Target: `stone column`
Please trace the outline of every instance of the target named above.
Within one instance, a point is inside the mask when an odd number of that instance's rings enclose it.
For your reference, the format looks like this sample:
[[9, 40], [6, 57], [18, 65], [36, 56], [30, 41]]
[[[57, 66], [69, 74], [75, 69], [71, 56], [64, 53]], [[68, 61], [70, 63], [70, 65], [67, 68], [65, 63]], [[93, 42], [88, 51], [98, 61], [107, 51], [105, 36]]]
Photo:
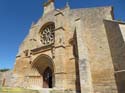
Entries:
[[83, 36], [84, 26], [82, 23], [81, 19], [79, 18], [75, 20], [76, 30], [75, 34], [76, 33], [77, 44], [78, 52], [78, 58], [79, 72], [80, 79], [81, 93], [93, 93], [92, 84], [91, 75], [90, 66], [88, 58], [88, 51], [86, 46], [85, 41]]

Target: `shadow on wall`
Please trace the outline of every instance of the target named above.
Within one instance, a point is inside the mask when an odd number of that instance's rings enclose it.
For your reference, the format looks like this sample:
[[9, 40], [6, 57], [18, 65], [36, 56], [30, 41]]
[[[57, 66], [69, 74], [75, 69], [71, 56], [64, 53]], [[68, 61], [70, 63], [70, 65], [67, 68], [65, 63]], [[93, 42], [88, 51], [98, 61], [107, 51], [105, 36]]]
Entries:
[[80, 78], [79, 71], [78, 58], [78, 49], [77, 44], [76, 31], [75, 31], [74, 35], [73, 38], [74, 36], [73, 47], [73, 54], [75, 58], [75, 62], [76, 74], [76, 91], [77, 93], [81, 93], [81, 89], [80, 86], [81, 88], [80, 83]]
[[106, 30], [108, 40], [111, 53], [113, 63], [114, 67], [115, 73], [114, 72], [115, 77], [118, 90], [118, 93], [125, 93], [125, 87], [124, 89], [125, 85], [125, 44], [121, 30], [120, 26], [118, 25], [123, 23], [121, 23], [107, 20], [104, 20], [104, 23]]

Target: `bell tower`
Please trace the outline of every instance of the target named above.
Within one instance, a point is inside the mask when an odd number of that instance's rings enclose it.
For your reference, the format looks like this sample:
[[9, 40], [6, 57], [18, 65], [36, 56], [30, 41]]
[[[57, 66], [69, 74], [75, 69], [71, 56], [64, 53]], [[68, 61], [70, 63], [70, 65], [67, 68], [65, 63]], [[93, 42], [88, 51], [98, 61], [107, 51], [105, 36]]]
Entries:
[[48, 0], [48, 1], [44, 3], [44, 14], [48, 14], [46, 13], [53, 11], [55, 8], [54, 4], [54, 0]]

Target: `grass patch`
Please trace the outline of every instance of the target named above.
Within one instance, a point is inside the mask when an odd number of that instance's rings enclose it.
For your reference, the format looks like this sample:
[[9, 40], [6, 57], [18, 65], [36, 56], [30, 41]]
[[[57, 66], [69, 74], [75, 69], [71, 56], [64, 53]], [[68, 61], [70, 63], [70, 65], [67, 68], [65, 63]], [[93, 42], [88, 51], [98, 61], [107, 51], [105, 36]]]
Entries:
[[0, 93], [40, 93], [36, 90], [32, 90], [20, 88], [9, 88], [4, 87], [0, 88]]

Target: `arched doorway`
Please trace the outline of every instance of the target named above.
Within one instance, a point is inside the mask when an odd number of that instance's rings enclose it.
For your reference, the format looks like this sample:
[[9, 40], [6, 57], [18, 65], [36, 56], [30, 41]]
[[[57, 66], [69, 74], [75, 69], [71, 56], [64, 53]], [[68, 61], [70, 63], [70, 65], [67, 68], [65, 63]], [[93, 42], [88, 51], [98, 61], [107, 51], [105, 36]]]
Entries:
[[38, 86], [42, 88], [53, 88], [55, 84], [55, 81], [54, 68], [52, 59], [48, 56], [46, 55], [41, 55], [35, 59], [32, 65], [32, 68], [36, 70], [34, 70], [35, 72], [34, 76], [36, 76], [36, 72], [38, 74], [37, 77], [38, 80], [38, 76], [40, 80], [41, 78], [41, 82], [39, 79], [40, 82], [38, 83], [42, 83], [34, 86]]
[[46, 88], [52, 88], [52, 81], [53, 75], [52, 77], [52, 72], [51, 68], [47, 67], [44, 72], [43, 77], [43, 87]]

